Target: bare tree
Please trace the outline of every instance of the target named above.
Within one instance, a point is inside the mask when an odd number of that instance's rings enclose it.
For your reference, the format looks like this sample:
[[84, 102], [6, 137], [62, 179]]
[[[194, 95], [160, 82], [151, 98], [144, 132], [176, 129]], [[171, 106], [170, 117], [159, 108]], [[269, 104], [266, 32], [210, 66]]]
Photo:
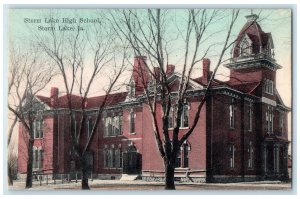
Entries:
[[[185, 11], [183, 22], [177, 25], [177, 31], [173, 39], [168, 30], [170, 22], [168, 17], [170, 10], [150, 9], [146, 10], [117, 10], [110, 15], [115, 29], [119, 37], [127, 40], [130, 44], [133, 50], [136, 55], [146, 55], [149, 59], [150, 64], [146, 63], [147, 71], [137, 71], [142, 80], [147, 103], [152, 117], [153, 125], [153, 131], [159, 151], [164, 163], [165, 169], [165, 189], [175, 189], [174, 181], [175, 161], [180, 148], [193, 132], [200, 118], [200, 112], [208, 97], [210, 89], [216, 73], [223, 60], [224, 54], [232, 44], [229, 40], [232, 28], [239, 14], [238, 10], [223, 11], [221, 10], [211, 10], [201, 9], [197, 10], [191, 9]], [[200, 97], [198, 106], [189, 130], [181, 137], [179, 137], [179, 130], [187, 92], [191, 79], [192, 72], [196, 64], [200, 62], [208, 53], [212, 44], [207, 47], [203, 44], [214, 32], [208, 32], [208, 28], [214, 23], [223, 19], [226, 15], [229, 19], [226, 36], [221, 47], [220, 55], [218, 61], [205, 89], [204, 95]], [[182, 51], [180, 52], [183, 58], [183, 64], [179, 86], [176, 91], [171, 90], [167, 76], [166, 65], [168, 65], [171, 54], [171, 49], [176, 47], [178, 39], [182, 39], [184, 46]], [[169, 134], [169, 122], [168, 117], [175, 98], [176, 108], [175, 114], [176, 122], [172, 134]], [[149, 89], [149, 82], [145, 77], [144, 72], [150, 73], [152, 78], [151, 89]], [[158, 105], [162, 107], [162, 116], [157, 110]], [[162, 127], [158, 126], [159, 118], [162, 118]], [[153, 73], [152, 67], [156, 67]], [[176, 97], [171, 96], [175, 93]], [[179, 26], [183, 26], [182, 30]]]
[[[88, 181], [87, 160], [87, 152], [102, 116], [103, 111], [108, 101], [109, 95], [116, 87], [117, 81], [122, 73], [125, 69], [126, 47], [122, 46], [120, 40], [117, 49], [116, 42], [117, 38], [111, 33], [112, 29], [107, 26], [103, 15], [102, 21], [81, 29], [79, 28], [73, 31], [67, 33], [62, 31], [54, 31], [55, 27], [51, 31], [44, 35], [35, 35], [37, 43], [54, 63], [59, 70], [60, 75], [63, 79], [64, 85], [66, 91], [69, 114], [71, 125], [71, 136], [73, 151], [81, 163], [82, 177], [82, 189], [89, 189]], [[94, 124], [86, 142], [84, 136], [87, 118], [87, 112], [86, 108], [87, 98], [93, 85], [98, 78], [104, 75], [107, 70], [111, 71], [107, 83], [102, 89], [104, 89], [104, 98], [97, 108]], [[75, 126], [74, 109], [71, 96], [75, 93], [81, 95], [80, 118], [79, 128], [76, 135]], [[58, 24], [51, 24], [51, 27], [54, 27]], [[88, 61], [84, 61], [87, 56]], [[92, 60], [91, 64], [87, 63]]]
[[12, 143], [9, 147], [7, 159], [8, 163], [7, 162], [8, 168], [8, 181], [9, 185], [13, 185], [13, 181], [17, 178], [17, 163], [18, 157], [16, 151], [14, 149], [15, 146], [13, 142]]
[[[27, 49], [22, 48], [15, 43], [11, 43], [9, 57], [10, 57], [9, 68], [9, 83], [8, 96], [9, 100], [8, 104], [8, 108], [15, 116], [14, 122], [20, 121], [26, 132], [25, 141], [27, 145], [27, 151], [28, 155], [27, 160], [27, 169], [26, 188], [31, 188], [32, 186], [33, 146], [34, 138], [34, 127], [33, 123], [37, 113], [40, 109], [38, 101], [34, 97], [37, 93], [45, 88], [45, 87], [51, 80], [55, 74], [55, 70], [44, 60], [38, 48], [31, 46], [31, 48]], [[8, 139], [8, 146], [10, 143], [13, 129], [12, 125]]]

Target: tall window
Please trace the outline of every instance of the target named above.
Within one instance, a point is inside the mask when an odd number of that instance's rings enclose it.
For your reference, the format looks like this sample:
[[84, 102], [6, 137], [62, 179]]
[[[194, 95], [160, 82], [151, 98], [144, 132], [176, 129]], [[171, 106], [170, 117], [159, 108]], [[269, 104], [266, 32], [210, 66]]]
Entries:
[[267, 106], [266, 117], [266, 128], [268, 133], [272, 133], [273, 131], [273, 120], [274, 118], [273, 107], [269, 105]]
[[185, 168], [189, 167], [189, 162], [188, 153], [189, 147], [187, 143], [186, 143], [184, 144], [183, 145], [183, 167]]
[[74, 112], [72, 115], [73, 126], [75, 138], [77, 135], [77, 124], [75, 114]]
[[88, 118], [87, 125], [88, 139], [90, 137], [94, 126], [94, 122], [92, 118], [92, 117], [89, 116]]
[[38, 148], [35, 148], [34, 146], [33, 151], [33, 169], [37, 170], [41, 170], [42, 169], [43, 155], [43, 150]]
[[33, 123], [34, 134], [34, 138], [43, 138], [43, 125], [44, 123], [42, 119], [38, 119], [40, 120], [35, 120]]
[[177, 168], [181, 167], [181, 150], [179, 150], [176, 157], [175, 163], [175, 167]]
[[231, 103], [229, 106], [229, 125], [232, 130], [235, 126], [234, 121], [235, 123], [235, 117], [234, 119], [235, 114], [234, 99], [233, 100], [232, 98]]
[[273, 81], [269, 79], [266, 79], [265, 82], [264, 87], [265, 93], [267, 93], [273, 95], [274, 85]]
[[173, 128], [173, 108], [170, 108], [169, 114], [168, 117], [168, 128]]
[[240, 45], [240, 55], [243, 56], [248, 56], [252, 54], [252, 47], [250, 39], [245, 35], [245, 36]]
[[112, 157], [111, 158], [112, 162], [111, 167], [114, 167], [112, 168], [116, 167], [116, 150], [114, 147], [111, 149], [112, 153]]
[[123, 149], [119, 148], [119, 168], [122, 168], [123, 161], [123, 157], [122, 150]]
[[235, 153], [236, 149], [234, 145], [235, 144], [230, 144], [229, 147], [229, 167], [231, 168], [235, 168]]
[[106, 149], [108, 148], [104, 149], [104, 167], [108, 168], [109, 166], [109, 159], [110, 153], [108, 149]]
[[134, 133], [135, 131], [135, 114], [132, 110], [132, 112], [130, 112], [130, 133]]
[[189, 159], [188, 154], [190, 149], [190, 145], [189, 147], [188, 143], [184, 143], [178, 152], [177, 156], [176, 157], [175, 163], [175, 167], [178, 168], [180, 167], [185, 168], [189, 167]]
[[181, 116], [181, 123], [180, 127], [188, 127], [189, 125], [189, 116], [188, 105], [186, 104], [184, 104]]
[[279, 130], [280, 136], [282, 136], [283, 130], [283, 112], [281, 111], [279, 111], [279, 117], [278, 115], [279, 119]]
[[253, 106], [252, 102], [249, 102], [248, 111], [248, 130], [251, 131], [252, 131], [253, 119]]
[[252, 169], [254, 164], [254, 160], [253, 155], [254, 155], [253, 146], [252, 142], [250, 140], [248, 147], [248, 168]]

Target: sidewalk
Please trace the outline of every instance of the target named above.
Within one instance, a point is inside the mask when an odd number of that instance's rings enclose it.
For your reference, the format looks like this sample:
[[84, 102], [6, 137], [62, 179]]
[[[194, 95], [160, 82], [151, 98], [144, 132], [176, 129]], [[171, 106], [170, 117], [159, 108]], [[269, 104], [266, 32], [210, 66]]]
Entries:
[[[181, 190], [291, 190], [291, 183], [284, 183], [277, 181], [260, 181], [258, 182], [251, 182], [229, 183], [176, 183], [176, 189]], [[93, 190], [164, 190], [164, 182], [149, 182], [141, 180], [130, 181], [110, 180], [95, 180], [89, 181], [90, 189]], [[62, 184], [58, 180], [55, 185], [53, 183], [46, 185], [44, 181], [41, 187], [39, 182], [35, 181], [32, 188], [28, 189], [28, 191], [38, 191], [61, 190], [81, 190], [81, 183], [79, 180], [76, 184], [75, 181], [69, 183], [65, 182]], [[25, 183], [26, 182], [16, 181], [13, 186], [8, 188], [9, 190], [14, 191], [24, 191]]]

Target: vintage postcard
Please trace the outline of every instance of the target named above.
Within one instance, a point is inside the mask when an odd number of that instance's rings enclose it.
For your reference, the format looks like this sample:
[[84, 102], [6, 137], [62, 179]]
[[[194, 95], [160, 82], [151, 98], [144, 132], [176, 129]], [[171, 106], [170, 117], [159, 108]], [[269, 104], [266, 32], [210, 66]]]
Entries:
[[292, 88], [292, 48], [293, 8], [280, 8], [276, 7], [252, 8], [203, 7], [199, 6], [180, 8], [155, 7], [127, 8], [87, 8], [7, 7], [7, 75], [8, 89], [7, 164], [7, 191], [12, 194], [18, 191], [53, 190], [60, 191], [91, 190], [190, 190], [292, 190]]

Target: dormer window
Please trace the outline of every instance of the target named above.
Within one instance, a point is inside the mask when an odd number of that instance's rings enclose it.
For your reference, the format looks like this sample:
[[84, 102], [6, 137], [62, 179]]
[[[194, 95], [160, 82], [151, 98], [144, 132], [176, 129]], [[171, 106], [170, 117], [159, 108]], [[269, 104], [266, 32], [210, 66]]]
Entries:
[[252, 54], [252, 43], [248, 36], [246, 35], [243, 39], [240, 44], [240, 56], [248, 56]]

